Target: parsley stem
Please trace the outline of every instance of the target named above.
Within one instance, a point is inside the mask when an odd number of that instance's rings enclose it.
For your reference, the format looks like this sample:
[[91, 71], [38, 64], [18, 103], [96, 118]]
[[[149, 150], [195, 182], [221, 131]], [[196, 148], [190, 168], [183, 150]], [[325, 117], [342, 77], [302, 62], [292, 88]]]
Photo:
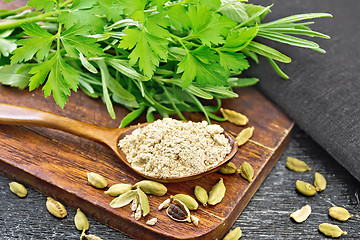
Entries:
[[21, 24], [29, 22], [35, 22], [44, 20], [48, 17], [58, 12], [50, 12], [48, 13], [47, 13], [33, 17], [26, 18], [24, 19], [20, 19], [12, 21], [5, 21], [0, 23], [0, 30], [3, 30], [12, 29], [20, 26]]
[[26, 10], [30, 8], [29, 6], [25, 5], [25, 6], [15, 9], [2, 12], [1, 14], [0, 12], [0, 18], [14, 14], [15, 14], [22, 11]]
[[188, 96], [190, 96], [193, 100], [194, 102], [198, 107], [204, 114], [209, 125], [210, 123], [211, 125], [211, 122], [209, 118], [208, 114], [201, 102], [192, 94], [189, 94], [188, 92]]
[[58, 31], [56, 35], [57, 39], [57, 51], [60, 51], [60, 46], [61, 42], [60, 44], [60, 39], [62, 27], [62, 23], [60, 23], [58, 27]]
[[182, 114], [181, 112], [177, 107], [175, 103], [166, 88], [162, 83], [159, 83], [159, 84], [162, 88], [163, 89], [165, 94], [169, 100], [174, 109], [177, 114], [182, 120], [186, 121], [186, 119]]
[[188, 49], [185, 45], [182, 39], [179, 37], [173, 34], [170, 34], [170, 36], [176, 40], [181, 44], [184, 49], [188, 51]]
[[72, 2], [73, 2], [73, 0], [70, 0], [66, 1], [59, 5], [60, 8], [65, 6]]

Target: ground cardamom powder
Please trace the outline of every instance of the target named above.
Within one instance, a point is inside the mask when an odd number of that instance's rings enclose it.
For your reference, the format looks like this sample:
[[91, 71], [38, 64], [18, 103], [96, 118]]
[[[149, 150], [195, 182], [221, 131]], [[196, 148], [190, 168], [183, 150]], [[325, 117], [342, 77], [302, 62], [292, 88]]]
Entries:
[[126, 155], [127, 161], [137, 170], [149, 176], [158, 178], [183, 177], [203, 172], [215, 166], [224, 159], [227, 154], [232, 150], [229, 141], [223, 133], [225, 130], [218, 125], [209, 125], [205, 122], [180, 121], [168, 118], [156, 121], [142, 128], [137, 129], [119, 141], [119, 146]]

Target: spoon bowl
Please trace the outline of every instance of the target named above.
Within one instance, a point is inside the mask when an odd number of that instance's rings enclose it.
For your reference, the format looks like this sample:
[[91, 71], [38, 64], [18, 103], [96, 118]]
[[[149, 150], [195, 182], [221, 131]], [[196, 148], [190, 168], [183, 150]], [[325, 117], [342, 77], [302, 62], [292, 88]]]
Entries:
[[136, 129], [146, 126], [149, 123], [145, 123], [124, 128], [107, 128], [75, 120], [58, 115], [34, 109], [7, 104], [0, 103], [0, 124], [13, 125], [20, 125], [35, 126], [55, 129], [63, 131], [104, 144], [111, 148], [118, 158], [136, 173], [148, 179], [149, 179], [161, 182], [178, 182], [196, 179], [210, 173], [218, 170], [230, 161], [237, 151], [238, 147], [233, 136], [226, 132], [223, 133], [228, 139], [231, 146], [231, 152], [217, 165], [204, 172], [183, 177], [177, 178], [173, 177], [165, 178], [157, 178], [149, 176], [134, 169], [126, 159], [126, 155], [118, 146], [118, 142], [127, 135], [132, 133]]

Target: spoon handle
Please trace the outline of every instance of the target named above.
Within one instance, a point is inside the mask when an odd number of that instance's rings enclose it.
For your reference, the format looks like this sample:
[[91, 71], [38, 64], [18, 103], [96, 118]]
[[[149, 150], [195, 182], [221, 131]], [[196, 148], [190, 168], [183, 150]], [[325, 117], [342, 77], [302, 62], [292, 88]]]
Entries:
[[17, 106], [8, 104], [0, 103], [0, 124], [15, 125], [25, 125], [42, 127], [55, 129], [67, 132], [82, 137], [109, 145], [111, 148], [116, 147], [116, 138], [123, 129], [118, 129], [108, 128], [102, 127], [87, 123], [75, 120], [69, 118], [46, 112], [38, 110], [25, 107]]

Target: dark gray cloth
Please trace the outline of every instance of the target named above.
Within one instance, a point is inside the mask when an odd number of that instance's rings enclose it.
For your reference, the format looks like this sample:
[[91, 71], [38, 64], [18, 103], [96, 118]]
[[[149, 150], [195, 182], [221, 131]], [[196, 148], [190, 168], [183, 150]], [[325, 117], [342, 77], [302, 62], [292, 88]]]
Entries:
[[[310, 25], [312, 29], [331, 36], [331, 40], [315, 39], [327, 53], [323, 54], [306, 49], [286, 46], [280, 43], [269, 44], [294, 59], [291, 64], [278, 64], [289, 76], [290, 80], [285, 80], [278, 77], [268, 64], [266, 59], [261, 58], [258, 66], [253, 64], [252, 69], [244, 74], [251, 76], [256, 76], [260, 78], [259, 88], [290, 115], [298, 125], [302, 128], [354, 176], [360, 181], [360, 13], [360, 0], [315, 0], [273, 0], [272, 12], [265, 18], [264, 22], [287, 16], [291, 14], [315, 12], [327, 12], [332, 14], [333, 18], [316, 19], [315, 24]], [[264, 5], [264, 1], [251, 1]], [[259, 41], [270, 43], [259, 38]]]

